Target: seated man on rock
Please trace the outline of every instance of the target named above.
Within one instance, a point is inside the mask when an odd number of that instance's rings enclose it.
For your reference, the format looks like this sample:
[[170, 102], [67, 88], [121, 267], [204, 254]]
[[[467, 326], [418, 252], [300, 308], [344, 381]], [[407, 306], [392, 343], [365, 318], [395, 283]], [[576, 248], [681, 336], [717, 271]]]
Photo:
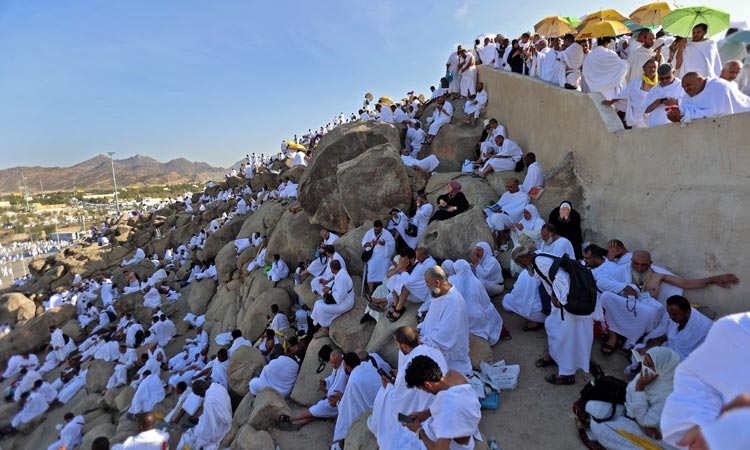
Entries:
[[501, 135], [494, 136], [494, 146], [491, 147], [492, 152], [489, 156], [479, 172], [473, 175], [474, 177], [485, 178], [490, 172], [511, 171], [515, 170], [517, 163], [523, 159], [523, 152], [518, 144], [513, 140], [505, 138]]
[[182, 381], [177, 384], [176, 391], [179, 396], [177, 403], [171, 411], [164, 417], [164, 422], [174, 425], [179, 424], [186, 415], [185, 425], [191, 427], [197, 423], [198, 419], [198, 413], [203, 403], [205, 392], [208, 387], [207, 383], [199, 380], [193, 383], [191, 388], [186, 382]]
[[520, 222], [523, 215], [523, 210], [530, 201], [530, 197], [520, 189], [517, 178], [509, 178], [505, 184], [506, 191], [495, 204], [483, 210], [487, 217], [486, 221], [491, 229], [498, 232], [498, 240], [502, 250], [507, 249], [507, 242], [510, 237], [510, 226]]
[[394, 334], [394, 340], [399, 352], [399, 366], [394, 379], [390, 376], [381, 377], [382, 386], [377, 395], [374, 402], [372, 415], [368, 421], [368, 427], [376, 437], [380, 448], [386, 450], [396, 450], [402, 448], [403, 439], [408, 439], [411, 433], [398, 424], [398, 414], [407, 411], [422, 411], [428, 409], [434, 400], [435, 396], [423, 390], [408, 387], [405, 380], [405, 371], [411, 361], [417, 356], [426, 355], [437, 363], [442, 373], [448, 373], [448, 366], [440, 350], [420, 343], [418, 330], [414, 327], [405, 326], [397, 329]]
[[128, 410], [128, 417], [132, 419], [135, 415], [147, 412], [152, 412], [155, 406], [165, 399], [165, 391], [162, 382], [157, 374], [153, 374], [148, 370], [143, 372], [141, 382], [139, 383], [131, 402], [131, 406]]
[[311, 283], [311, 287], [313, 292], [319, 295], [324, 295], [323, 291], [325, 287], [329, 287], [329, 283], [333, 282], [335, 276], [330, 267], [330, 263], [334, 261], [338, 261], [339, 265], [346, 271], [346, 264], [343, 258], [335, 249], [333, 245], [327, 245], [323, 250], [327, 264], [322, 273], [314, 278]]
[[267, 241], [264, 239], [259, 248], [255, 258], [251, 261], [243, 272], [243, 276], [246, 277], [248, 276], [256, 269], [265, 267], [265, 261]]
[[321, 327], [319, 331], [315, 333], [314, 338], [321, 338], [329, 335], [329, 328], [334, 319], [352, 309], [354, 305], [355, 298], [353, 290], [353, 285], [351, 277], [338, 259], [333, 259], [330, 264], [330, 270], [333, 275], [330, 286], [325, 286], [323, 289], [324, 298], [316, 301], [310, 316], [315, 323]]
[[667, 299], [667, 311], [669, 319], [666, 326], [666, 330], [663, 335], [648, 340], [645, 347], [638, 350], [643, 354], [650, 348], [657, 346], [663, 346], [671, 349], [684, 360], [697, 348], [702, 344], [711, 328], [713, 321], [691, 306], [687, 299], [678, 295], [673, 295]]
[[149, 448], [169, 448], [170, 443], [169, 438], [169, 434], [156, 428], [156, 419], [153, 413], [149, 412], [140, 416], [137, 421], [138, 434], [130, 437], [124, 441], [121, 448], [124, 450], [130, 449], [135, 450]]
[[334, 445], [340, 449], [344, 449], [344, 440], [347, 436], [352, 423], [363, 413], [372, 409], [375, 398], [381, 386], [381, 378], [378, 372], [377, 364], [366, 354], [362, 360], [356, 353], [350, 352], [344, 355], [344, 369], [348, 376], [347, 385], [339, 401], [337, 418], [333, 437]]
[[321, 276], [328, 266], [329, 260], [325, 248], [328, 246], [332, 246], [339, 236], [324, 229], [319, 232], [322, 240], [315, 253], [314, 258], [309, 264], [306, 270], [302, 271], [299, 275], [299, 283], [304, 282], [308, 276], [317, 277]]
[[433, 114], [428, 120], [430, 124], [425, 144], [431, 144], [433, 140], [443, 126], [451, 122], [453, 117], [454, 112], [452, 104], [443, 97], [439, 97], [437, 101]]
[[544, 173], [541, 164], [536, 161], [535, 153], [529, 152], [523, 158], [525, 166], [527, 167], [527, 172], [523, 182], [519, 187], [520, 189], [531, 197], [538, 198], [544, 187]]
[[701, 289], [713, 283], [723, 288], [728, 288], [740, 281], [734, 274], [724, 274], [705, 278], [688, 280], [673, 275], [665, 270], [653, 265], [650, 252], [641, 250], [633, 252], [630, 267], [621, 266], [619, 271], [603, 280], [597, 279], [597, 286], [607, 285], [609, 289], [601, 293], [600, 302], [610, 329], [609, 340], [603, 345], [602, 350], [605, 354], [611, 354], [621, 337], [629, 339], [626, 345], [632, 345], [643, 337], [655, 330], [661, 321], [666, 299], [672, 295], [680, 295], [683, 289]]
[[403, 250], [404, 255], [412, 264], [402, 270], [400, 276], [394, 276], [390, 277], [387, 283], [389, 289], [393, 295], [393, 301], [392, 306], [386, 317], [392, 322], [397, 321], [406, 312], [405, 303], [408, 300], [412, 302], [424, 304], [430, 300], [430, 292], [424, 278], [425, 271], [429, 268], [437, 264], [434, 259], [430, 256], [427, 248], [419, 247], [413, 253], [408, 249]]
[[401, 153], [401, 158], [406, 166], [418, 171], [423, 171], [429, 173], [434, 172], [439, 165], [440, 161], [438, 159], [435, 155], [430, 155], [420, 160], [410, 155], [407, 149], [403, 149]]
[[290, 395], [296, 382], [302, 360], [304, 356], [304, 350], [302, 346], [294, 346], [289, 353], [285, 353], [281, 345], [277, 345], [269, 362], [262, 370], [259, 376], [250, 380], [249, 385], [249, 390], [251, 394], [257, 396], [262, 389], [271, 388], [287, 399]]
[[[387, 228], [393, 231], [396, 239], [396, 249], [400, 251], [402, 247], [407, 246], [413, 249], [416, 248], [421, 237], [427, 229], [431, 217], [433, 213], [433, 206], [428, 202], [425, 192], [418, 193], [416, 202], [417, 210], [413, 217], [409, 218], [403, 211], [395, 208], [391, 210], [391, 218]], [[416, 226], [416, 234], [409, 231], [410, 225]]]
[[420, 151], [427, 136], [425, 132], [422, 128], [421, 124], [418, 120], [414, 119], [406, 122], [407, 126], [407, 130], [405, 140], [405, 145], [406, 155], [416, 159]]
[[203, 411], [196, 426], [192, 428], [183, 434], [177, 448], [182, 449], [186, 447], [192, 449], [196, 449], [213, 450], [218, 449], [221, 442], [230, 430], [232, 423], [232, 409], [230, 396], [226, 388], [218, 383], [212, 383], [205, 393], [203, 404]]
[[317, 419], [335, 418], [338, 414], [338, 406], [341, 396], [345, 390], [349, 377], [345, 370], [343, 359], [344, 355], [341, 349], [335, 347], [330, 355], [329, 362], [332, 368], [331, 374], [326, 378], [320, 380], [319, 390], [325, 393], [325, 397], [307, 410], [292, 417], [284, 415], [279, 417], [279, 427], [282, 429], [295, 430]]
[[289, 269], [287, 264], [282, 260], [279, 254], [273, 254], [273, 262], [271, 266], [271, 270], [267, 274], [269, 280], [270, 280], [274, 283], [274, 287], [277, 287], [278, 283], [282, 280], [288, 277], [289, 273]]
[[476, 160], [484, 159], [486, 162], [486, 157], [482, 155], [488, 155], [492, 154], [495, 143], [495, 136], [500, 135], [507, 138], [506, 128], [501, 123], [500, 125], [496, 118], [491, 118], [488, 122], [483, 131], [479, 141], [476, 145], [475, 150], [476, 156]]
[[[403, 423], [404, 427], [415, 433], [412, 439], [419, 441], [428, 449], [474, 449], [474, 438], [479, 436], [478, 426], [481, 419], [481, 407], [478, 399], [472, 388], [463, 375], [456, 371], [450, 370], [444, 373], [436, 362], [427, 356], [421, 355], [414, 358], [406, 369], [405, 378], [407, 386], [425, 391], [436, 396], [428, 410], [404, 412], [416, 420], [410, 423]], [[409, 448], [405, 444], [402, 448]]]
[[477, 91], [475, 95], [470, 95], [464, 106], [464, 110], [466, 117], [464, 123], [470, 126], [475, 126], [479, 117], [481, 110], [486, 106], [488, 99], [488, 94], [484, 87], [484, 82], [477, 82]]

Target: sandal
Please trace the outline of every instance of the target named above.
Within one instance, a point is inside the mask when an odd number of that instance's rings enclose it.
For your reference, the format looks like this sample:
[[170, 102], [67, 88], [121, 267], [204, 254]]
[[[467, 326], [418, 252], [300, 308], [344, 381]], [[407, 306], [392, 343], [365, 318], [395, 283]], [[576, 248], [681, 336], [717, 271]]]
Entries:
[[301, 425], [292, 424], [290, 416], [283, 414], [278, 417], [277, 427], [282, 430], [287, 431], [297, 431], [301, 429]]
[[561, 376], [552, 374], [545, 377], [545, 381], [551, 384], [556, 385], [575, 385], [575, 375], [565, 376]]
[[393, 310], [393, 314], [389, 317], [388, 318], [390, 322], [395, 322], [399, 320], [406, 310], [405, 306], [399, 310]]
[[547, 360], [543, 357], [541, 358], [540, 358], [535, 361], [535, 365], [537, 368], [541, 368], [553, 366], [557, 365], [557, 363], [552, 359]]

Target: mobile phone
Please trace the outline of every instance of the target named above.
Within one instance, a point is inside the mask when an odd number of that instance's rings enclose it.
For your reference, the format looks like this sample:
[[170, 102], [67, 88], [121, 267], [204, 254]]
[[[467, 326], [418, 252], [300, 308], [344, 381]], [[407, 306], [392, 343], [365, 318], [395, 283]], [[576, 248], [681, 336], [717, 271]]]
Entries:
[[387, 372], [382, 368], [378, 368], [378, 372], [381, 376], [386, 378], [390, 380], [394, 379], [393, 378], [392, 374], [391, 374]]
[[400, 423], [409, 424], [414, 423], [416, 419], [414, 417], [400, 413], [398, 415], [398, 420]]

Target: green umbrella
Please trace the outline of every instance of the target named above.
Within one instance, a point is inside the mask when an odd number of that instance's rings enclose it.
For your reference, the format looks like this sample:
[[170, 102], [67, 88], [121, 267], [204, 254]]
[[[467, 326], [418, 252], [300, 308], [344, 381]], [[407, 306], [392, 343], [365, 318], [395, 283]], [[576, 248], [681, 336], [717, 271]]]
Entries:
[[572, 28], [577, 28], [577, 26], [581, 23], [581, 19], [580, 19], [577, 17], [570, 16], [569, 16], [562, 17], [568, 21]]
[[691, 37], [693, 28], [699, 24], [706, 24], [708, 28], [707, 36], [715, 35], [725, 30], [730, 27], [729, 17], [729, 13], [721, 10], [704, 6], [697, 6], [681, 8], [673, 11], [662, 17], [661, 23], [665, 32], [669, 32], [682, 37]]

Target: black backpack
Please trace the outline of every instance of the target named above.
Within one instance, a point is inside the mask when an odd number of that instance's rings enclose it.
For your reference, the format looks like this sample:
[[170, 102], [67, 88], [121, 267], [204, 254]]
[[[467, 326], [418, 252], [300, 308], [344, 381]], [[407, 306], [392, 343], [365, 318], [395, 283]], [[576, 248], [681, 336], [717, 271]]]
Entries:
[[[571, 260], [566, 253], [562, 257], [541, 253], [534, 256], [533, 268], [538, 275], [549, 287], [551, 291], [558, 270], [562, 268], [570, 276], [570, 285], [567, 302], [561, 309], [561, 317], [564, 321], [564, 310], [574, 315], [586, 316], [594, 312], [597, 300], [597, 289], [595, 280], [590, 269], [576, 261]], [[535, 260], [540, 256], [554, 259], [549, 271], [549, 277], [545, 276], [537, 266]], [[548, 315], [551, 310], [551, 300], [544, 287], [540, 285], [540, 294], [542, 298], [543, 312]]]
[[615, 413], [617, 405], [624, 405], [626, 400], [627, 382], [612, 376], [605, 374], [598, 365], [594, 365], [595, 371], [592, 371], [593, 377], [590, 382], [585, 385], [580, 393], [580, 398], [577, 403], [582, 410], [585, 410], [585, 406], [588, 401], [593, 400], [601, 401], [612, 405], [612, 414], [608, 417], [603, 419], [591, 418], [599, 423], [611, 420]]

